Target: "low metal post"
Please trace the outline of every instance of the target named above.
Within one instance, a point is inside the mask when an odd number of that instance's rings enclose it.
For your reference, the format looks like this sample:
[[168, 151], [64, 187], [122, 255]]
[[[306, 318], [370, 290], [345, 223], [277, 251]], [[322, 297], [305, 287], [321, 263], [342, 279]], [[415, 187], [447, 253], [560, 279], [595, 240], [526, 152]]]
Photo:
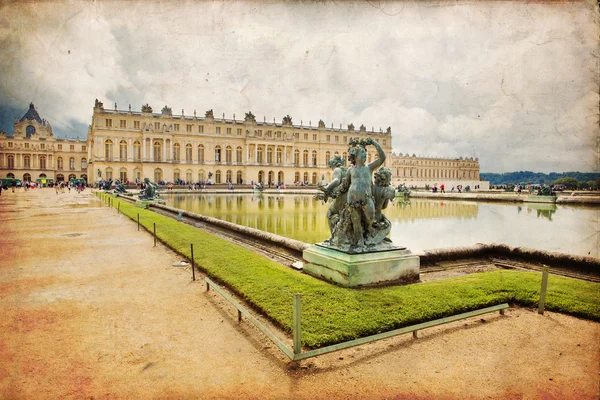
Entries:
[[120, 214], [120, 201], [118, 204], [118, 214]]
[[208, 292], [210, 289], [210, 283], [209, 285], [208, 281], [206, 281], [206, 291]]
[[295, 355], [300, 354], [301, 352], [301, 306], [301, 294], [295, 294], [293, 298], [293, 351]]
[[418, 338], [418, 330], [414, 330], [412, 334], [413, 334], [413, 338], [416, 339]]
[[238, 310], [238, 322], [241, 322], [242, 318], [242, 314], [240, 310]]
[[538, 309], [538, 314], [539, 314], [543, 315], [545, 306], [545, 302], [547, 286], [548, 278], [548, 266], [544, 266], [542, 274], [542, 280], [541, 287], [539, 304]]
[[195, 266], [194, 259], [193, 244], [190, 244], [191, 252], [191, 257], [192, 273], [193, 281], [195, 281]]
[[140, 224], [140, 217], [138, 212], [137, 217], [137, 229], [139, 232]]
[[154, 247], [156, 247], [156, 223], [153, 223], [154, 240]]

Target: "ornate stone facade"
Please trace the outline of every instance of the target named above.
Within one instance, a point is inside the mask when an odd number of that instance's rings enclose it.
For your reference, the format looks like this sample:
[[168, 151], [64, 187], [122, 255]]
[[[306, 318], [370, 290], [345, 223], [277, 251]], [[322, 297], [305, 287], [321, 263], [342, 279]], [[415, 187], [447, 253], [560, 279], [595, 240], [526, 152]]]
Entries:
[[[247, 112], [242, 120], [238, 119], [215, 118], [213, 110], [209, 110], [201, 117], [182, 115], [173, 115], [166, 105], [160, 114], [152, 113], [152, 108], [147, 104], [142, 107], [142, 112], [106, 110], [101, 102], [96, 101], [88, 141], [88, 158], [90, 162], [90, 181], [113, 178], [123, 181], [148, 178], [157, 182], [173, 182], [180, 180], [191, 182], [212, 180], [216, 184], [230, 181], [238, 183], [262, 182], [266, 185], [281, 183], [289, 185], [299, 182], [314, 184], [321, 181], [321, 176], [331, 180], [331, 171], [327, 164], [330, 158], [338, 154], [346, 159], [350, 138], [366, 139], [371, 137], [382, 146], [387, 154], [391, 154], [391, 131], [376, 132], [364, 130], [356, 131], [325, 127], [325, 123], [293, 125], [291, 116], [287, 115], [279, 122], [259, 122], [252, 112]], [[369, 149], [368, 162], [375, 159], [377, 153], [374, 149]]]
[[32, 102], [24, 116], [14, 123], [13, 135], [9, 136], [4, 132], [0, 132], [0, 178], [10, 177], [19, 179], [23, 181], [49, 180], [58, 181], [65, 181], [71, 178], [82, 178], [87, 180], [87, 145], [85, 140], [73, 139], [58, 139], [54, 137], [50, 123], [40, 117]]
[[472, 189], [477, 184], [483, 189], [489, 189], [489, 182], [480, 181], [480, 167], [478, 158], [448, 158], [418, 157], [415, 155], [393, 153], [391, 157], [391, 168], [393, 176], [392, 181], [393, 185], [404, 184], [411, 186], [423, 187], [427, 185], [431, 186], [445, 184], [446, 191], [450, 191], [452, 186], [462, 185], [463, 187], [470, 185]]

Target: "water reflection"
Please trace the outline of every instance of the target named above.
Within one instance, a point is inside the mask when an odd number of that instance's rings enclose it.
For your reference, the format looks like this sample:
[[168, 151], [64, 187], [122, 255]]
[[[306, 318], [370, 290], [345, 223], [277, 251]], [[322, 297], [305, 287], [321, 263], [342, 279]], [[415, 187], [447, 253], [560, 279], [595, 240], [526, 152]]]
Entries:
[[[538, 204], [490, 203], [466, 201], [444, 201], [424, 199], [413, 199], [408, 203], [392, 202], [384, 212], [393, 224], [390, 237], [394, 243], [407, 247], [417, 254], [427, 249], [469, 246], [478, 243], [498, 243], [598, 257], [598, 227], [600, 211], [596, 208], [560, 206], [552, 204]], [[326, 215], [328, 206], [310, 196], [298, 195], [202, 194], [164, 196], [170, 205], [180, 208], [310, 243], [321, 242], [329, 237]]]

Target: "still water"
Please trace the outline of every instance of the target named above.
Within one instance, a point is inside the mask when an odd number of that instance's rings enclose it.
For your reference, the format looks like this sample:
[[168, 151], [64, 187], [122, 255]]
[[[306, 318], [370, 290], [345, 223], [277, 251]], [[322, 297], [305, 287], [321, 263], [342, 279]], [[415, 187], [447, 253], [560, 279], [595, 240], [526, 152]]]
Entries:
[[[466, 201], [444, 201], [425, 199], [413, 199], [407, 204], [393, 202], [384, 212], [393, 225], [390, 237], [395, 244], [405, 246], [418, 255], [427, 249], [469, 246], [479, 243], [497, 243], [594, 257], [598, 258], [600, 241], [599, 228], [600, 209], [591, 207], [538, 204], [489, 203]], [[308, 195], [196, 194], [182, 195], [162, 195], [168, 205], [309, 243], [320, 242], [330, 237], [326, 218], [328, 206]]]

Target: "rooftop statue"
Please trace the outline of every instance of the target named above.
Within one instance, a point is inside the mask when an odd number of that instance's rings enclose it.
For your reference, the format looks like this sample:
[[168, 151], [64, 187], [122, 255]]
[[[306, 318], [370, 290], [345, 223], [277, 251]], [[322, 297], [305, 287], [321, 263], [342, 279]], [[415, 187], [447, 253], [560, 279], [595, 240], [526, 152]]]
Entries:
[[283, 117], [282, 124], [285, 125], [292, 125], [292, 118], [288, 115], [287, 115]]
[[256, 123], [256, 120], [254, 114], [250, 111], [247, 113], [245, 113], [245, 122], [251, 122]]
[[149, 178], [144, 178], [144, 188], [140, 191], [139, 198], [141, 200], [155, 200], [159, 198], [159, 196], [157, 192], [158, 188], [158, 186], [156, 183], [150, 182]]
[[210, 119], [214, 119], [214, 114], [213, 109], [211, 109], [205, 112], [205, 118]]
[[126, 190], [124, 186], [121, 181], [117, 179], [116, 181], [115, 179], [115, 188], [114, 192], [117, 193], [126, 193]]
[[[381, 213], [394, 198], [395, 194], [394, 189], [390, 186], [391, 172], [388, 168], [383, 168], [375, 173], [375, 184], [372, 180], [372, 175], [384, 162], [386, 157], [385, 152], [377, 142], [370, 138], [366, 140], [351, 140], [348, 159], [351, 165], [346, 171], [335, 157], [331, 160], [330, 165], [334, 170], [332, 183], [318, 188], [325, 194], [316, 195], [324, 200], [331, 198], [335, 199], [329, 209], [328, 217], [331, 234], [331, 238], [322, 244], [348, 253], [364, 253], [379, 250], [386, 246], [381, 242], [391, 242], [386, 238], [391, 229], [391, 222]], [[378, 154], [378, 158], [366, 165], [367, 152], [366, 148], [369, 144], [376, 147]]]
[[147, 103], [144, 105], [142, 105], [141, 110], [141, 112], [146, 113], [152, 113], [153, 111], [152, 107]]

